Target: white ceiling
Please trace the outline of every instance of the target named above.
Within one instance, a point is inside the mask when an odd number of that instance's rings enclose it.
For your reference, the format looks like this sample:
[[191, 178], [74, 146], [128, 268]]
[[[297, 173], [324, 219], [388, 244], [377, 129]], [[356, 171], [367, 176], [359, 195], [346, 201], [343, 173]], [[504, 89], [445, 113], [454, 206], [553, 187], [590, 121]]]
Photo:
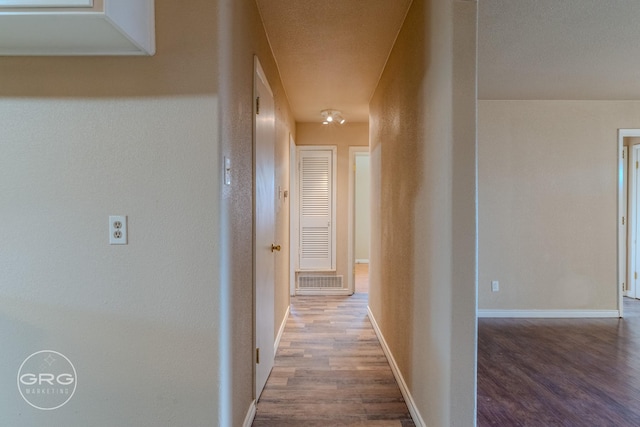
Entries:
[[[607, 99], [611, 100], [640, 99], [640, 0], [479, 0], [478, 73], [479, 99]], [[300, 122], [320, 122], [320, 109], [340, 109], [349, 122], [368, 122], [368, 104], [393, 44], [412, 0], [256, 0], [268, 35], [295, 118]]]

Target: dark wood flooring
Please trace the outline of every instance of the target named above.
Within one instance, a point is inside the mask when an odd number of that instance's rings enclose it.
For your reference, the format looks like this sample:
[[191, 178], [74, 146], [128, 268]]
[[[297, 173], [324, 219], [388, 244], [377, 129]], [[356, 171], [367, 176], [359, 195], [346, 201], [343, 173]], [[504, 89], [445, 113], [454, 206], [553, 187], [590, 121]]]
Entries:
[[602, 427], [640, 426], [640, 300], [626, 300], [624, 319], [479, 319], [478, 354], [478, 426], [524, 426], [539, 427], [560, 426]]
[[257, 412], [253, 427], [318, 426], [414, 426], [403, 398], [367, 315], [367, 293], [357, 293], [350, 297], [319, 296], [292, 297], [291, 310], [276, 357], [274, 367], [257, 406]]
[[[609, 427], [640, 426], [640, 300], [625, 300], [625, 319], [478, 319], [478, 426], [579, 427]], [[292, 299], [291, 311], [272, 372], [258, 405], [254, 426], [284, 427], [291, 426], [414, 426], [406, 406], [366, 314], [367, 293], [357, 293], [351, 297], [297, 297]]]

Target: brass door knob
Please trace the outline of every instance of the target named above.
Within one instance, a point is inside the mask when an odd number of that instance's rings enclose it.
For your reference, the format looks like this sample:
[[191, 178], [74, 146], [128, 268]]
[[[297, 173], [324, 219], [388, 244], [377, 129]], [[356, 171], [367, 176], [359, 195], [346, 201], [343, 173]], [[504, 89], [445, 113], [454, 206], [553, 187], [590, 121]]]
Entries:
[[271, 252], [277, 251], [281, 251], [281, 246], [279, 245], [272, 244], [271, 247]]

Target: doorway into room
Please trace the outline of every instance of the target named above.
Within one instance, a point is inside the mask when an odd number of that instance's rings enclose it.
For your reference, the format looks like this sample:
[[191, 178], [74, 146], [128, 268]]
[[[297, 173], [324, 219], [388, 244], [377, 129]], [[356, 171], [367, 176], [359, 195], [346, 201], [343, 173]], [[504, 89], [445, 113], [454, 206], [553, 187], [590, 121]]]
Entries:
[[623, 317], [623, 297], [636, 298], [640, 297], [640, 203], [640, 129], [619, 129], [618, 136], [618, 218], [617, 224], [618, 238], [618, 271], [617, 290], [619, 299], [618, 303], [619, 315]]
[[370, 195], [369, 147], [350, 147], [349, 152], [350, 165], [349, 180], [349, 243], [348, 262], [350, 275], [348, 284], [354, 293], [368, 293], [369, 287], [370, 234], [371, 230], [370, 216], [371, 212]]

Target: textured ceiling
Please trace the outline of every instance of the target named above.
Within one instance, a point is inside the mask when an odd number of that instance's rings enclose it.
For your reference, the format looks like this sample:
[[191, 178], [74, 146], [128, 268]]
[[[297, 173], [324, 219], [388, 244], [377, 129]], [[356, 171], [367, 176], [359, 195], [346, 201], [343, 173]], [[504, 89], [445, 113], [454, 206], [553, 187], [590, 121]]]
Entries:
[[298, 122], [319, 122], [321, 109], [336, 109], [342, 111], [345, 118], [351, 122], [368, 122], [368, 104], [410, 4], [412, 0], [256, 0], [258, 5], [294, 116]]
[[615, 100], [640, 99], [640, 0], [479, 0], [479, 29], [478, 90], [480, 99], [572, 99]]
[[[478, 58], [478, 93], [480, 99], [547, 99], [640, 100], [640, 0], [479, 0]], [[349, 122], [368, 122], [368, 103], [405, 16], [412, 0], [256, 0], [268, 35], [295, 118], [300, 122], [320, 122], [320, 109], [340, 109]]]

